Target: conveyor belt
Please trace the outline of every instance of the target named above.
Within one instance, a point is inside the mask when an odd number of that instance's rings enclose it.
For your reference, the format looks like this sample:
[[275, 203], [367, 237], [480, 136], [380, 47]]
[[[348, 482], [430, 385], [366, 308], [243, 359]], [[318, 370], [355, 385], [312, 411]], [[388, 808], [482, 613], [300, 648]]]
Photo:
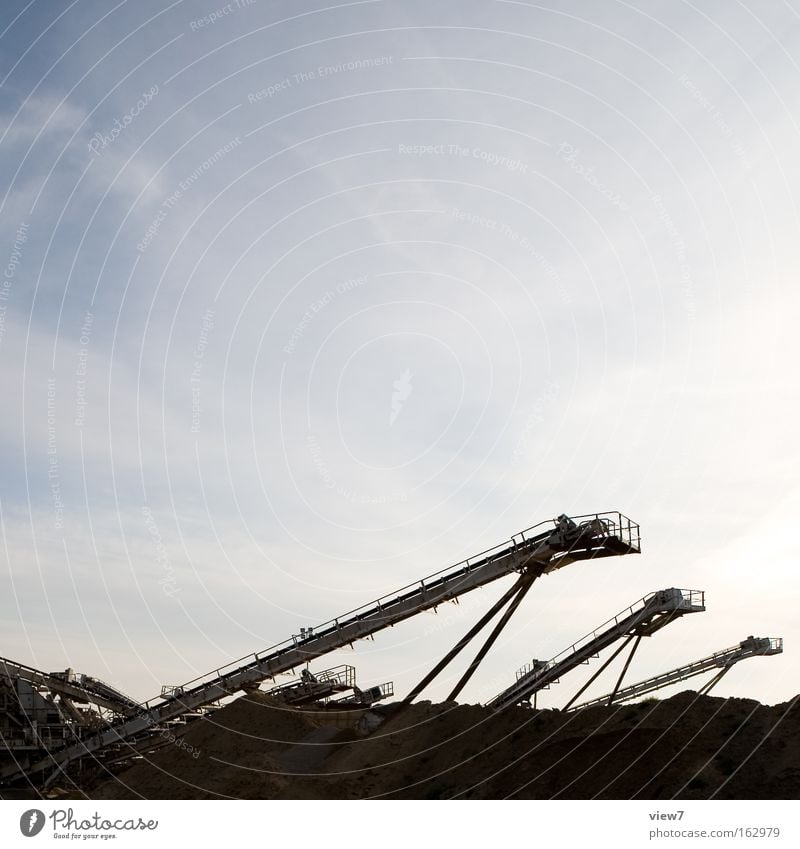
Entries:
[[75, 702], [96, 705], [121, 715], [140, 710], [141, 706], [132, 699], [104, 682], [86, 675], [76, 675], [70, 681], [64, 673], [48, 673], [5, 658], [0, 658], [0, 676], [10, 679], [21, 678], [37, 686], [46, 688], [52, 692], [63, 695]]
[[557, 681], [562, 676], [581, 664], [586, 662], [619, 639], [631, 637], [649, 636], [682, 615], [705, 610], [703, 592], [671, 588], [650, 594], [599, 627], [548, 662], [534, 661], [517, 673], [517, 681], [489, 702], [488, 706], [500, 709], [528, 700], [531, 695]]
[[[674, 683], [680, 682], [712, 670], [726, 671], [735, 664], [747, 658], [780, 654], [783, 650], [783, 638], [755, 638], [750, 636], [737, 645], [715, 653], [705, 658], [633, 684], [619, 690], [614, 694], [607, 694], [570, 708], [576, 710], [588, 707], [621, 703], [643, 696]], [[703, 687], [703, 692], [708, 692], [709, 688]]]
[[19, 768], [9, 767], [0, 772], [0, 780], [8, 782], [31, 776], [44, 770], [62, 768], [72, 761], [125, 741], [134, 741], [158, 725], [293, 669], [313, 659], [345, 646], [510, 574], [524, 572], [538, 576], [580, 560], [640, 552], [639, 526], [617, 511], [542, 522], [515, 535], [510, 540], [382, 598], [264, 651], [250, 655], [177, 688], [171, 697], [154, 699], [144, 703], [136, 715]]

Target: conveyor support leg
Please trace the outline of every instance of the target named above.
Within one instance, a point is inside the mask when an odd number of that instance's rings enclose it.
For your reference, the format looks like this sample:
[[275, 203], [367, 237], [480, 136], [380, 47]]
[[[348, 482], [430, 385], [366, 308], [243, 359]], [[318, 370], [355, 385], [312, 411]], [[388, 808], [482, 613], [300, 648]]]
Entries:
[[629, 636], [613, 653], [579, 690], [565, 706], [562, 710], [567, 711], [573, 704], [589, 687], [622, 651], [630, 642], [634, 636]]
[[518, 580], [460, 640], [445, 656], [410, 692], [402, 702], [409, 705], [422, 691], [485, 626], [497, 613], [519, 593], [529, 576], [523, 575]]
[[470, 679], [481, 662], [529, 590], [535, 578], [530, 575], [524, 575], [518, 583], [518, 591], [501, 618], [459, 681], [449, 695], [447, 701], [454, 701], [463, 688]]

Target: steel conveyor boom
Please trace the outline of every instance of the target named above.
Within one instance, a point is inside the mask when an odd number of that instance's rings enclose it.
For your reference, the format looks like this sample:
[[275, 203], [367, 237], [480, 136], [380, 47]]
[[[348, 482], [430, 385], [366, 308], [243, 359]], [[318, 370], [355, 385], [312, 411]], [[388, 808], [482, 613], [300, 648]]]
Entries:
[[570, 709], [574, 710], [601, 705], [607, 706], [628, 701], [650, 693], [667, 686], [713, 670], [726, 670], [740, 661], [752, 657], [780, 654], [783, 650], [783, 638], [757, 638], [750, 636], [737, 645], [713, 654], [705, 658], [633, 684], [623, 688], [614, 694], [607, 694], [575, 706]]
[[259, 683], [398, 623], [415, 615], [513, 573], [546, 574], [574, 561], [640, 552], [639, 527], [618, 511], [545, 521], [515, 535], [510, 540], [411, 585], [264, 651], [249, 656], [175, 689], [169, 698], [146, 701], [137, 714], [104, 730], [59, 750], [24, 768], [0, 773], [0, 780], [12, 780], [67, 763], [122, 741], [132, 741], [162, 723]]
[[649, 594], [566, 649], [548, 662], [534, 661], [517, 673], [517, 681], [489, 702], [488, 706], [500, 709], [528, 700], [530, 696], [556, 682], [560, 677], [588, 660], [618, 640], [623, 638], [649, 636], [682, 615], [705, 610], [703, 591], [670, 588]]
[[25, 680], [36, 686], [46, 688], [52, 692], [60, 694], [80, 703], [94, 704], [118, 714], [125, 714], [139, 709], [140, 705], [130, 698], [104, 682], [85, 675], [75, 675], [71, 677], [64, 673], [48, 673], [5, 658], [0, 658], [0, 675], [10, 680], [17, 678]]

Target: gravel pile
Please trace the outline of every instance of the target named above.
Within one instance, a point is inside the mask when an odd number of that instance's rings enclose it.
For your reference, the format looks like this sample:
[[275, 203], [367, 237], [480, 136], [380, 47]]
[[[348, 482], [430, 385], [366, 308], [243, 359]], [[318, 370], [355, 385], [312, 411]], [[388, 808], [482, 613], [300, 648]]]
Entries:
[[[402, 710], [397, 704], [376, 708], [355, 727], [360, 715], [337, 716], [282, 707], [261, 693], [245, 696], [189, 728], [181, 740], [109, 780], [84, 790], [92, 798], [271, 798], [296, 799], [397, 798], [522, 798], [539, 799], [798, 798], [800, 794], [800, 697], [771, 708], [750, 700], [713, 698], [687, 691], [665, 700], [609, 708], [597, 707], [573, 713], [515, 708], [498, 713], [481, 706], [420, 702]], [[366, 728], [378, 714], [383, 721], [369, 733]]]

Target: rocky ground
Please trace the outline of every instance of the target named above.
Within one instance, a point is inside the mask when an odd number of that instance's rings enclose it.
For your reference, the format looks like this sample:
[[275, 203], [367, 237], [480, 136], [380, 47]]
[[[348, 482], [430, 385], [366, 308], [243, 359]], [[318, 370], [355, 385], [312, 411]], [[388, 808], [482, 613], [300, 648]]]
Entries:
[[800, 797], [800, 697], [771, 708], [750, 700], [713, 698], [686, 691], [668, 699], [625, 706], [592, 708], [570, 713], [516, 708], [497, 713], [482, 706], [421, 702], [403, 710], [393, 705], [378, 708], [355, 727], [359, 715], [335, 715], [287, 709], [260, 693], [242, 697], [208, 718], [193, 723], [182, 738], [115, 776], [106, 775], [81, 790], [94, 799], [249, 798], [314, 799], [389, 798], [661, 799], [762, 798], [792, 799]]

